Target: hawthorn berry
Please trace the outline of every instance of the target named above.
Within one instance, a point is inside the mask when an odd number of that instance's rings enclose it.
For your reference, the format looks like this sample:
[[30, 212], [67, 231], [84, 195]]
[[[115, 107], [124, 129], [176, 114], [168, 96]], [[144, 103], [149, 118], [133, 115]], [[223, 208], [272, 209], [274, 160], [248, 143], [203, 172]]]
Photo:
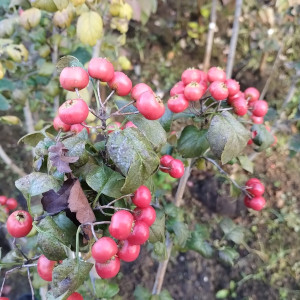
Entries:
[[142, 93], [138, 99], [137, 100], [137, 105], [136, 105], [139, 112], [147, 119], [152, 120], [156, 120], [162, 117], [165, 111], [165, 108], [163, 103], [160, 97], [156, 96], [153, 92], [149, 91], [145, 91], [147, 92]]
[[183, 85], [187, 85], [192, 82], [198, 82], [202, 80], [203, 80], [203, 72], [198, 69], [193, 68], [189, 68], [182, 72], [181, 81], [185, 84]]
[[60, 131], [66, 132], [70, 130], [70, 125], [66, 124], [63, 122], [61, 120], [59, 116], [56, 116], [53, 121], [53, 125], [55, 130], [58, 131], [62, 130]]
[[185, 98], [189, 101], [199, 101], [206, 91], [206, 90], [203, 85], [200, 84], [196, 82], [192, 82], [185, 86], [184, 93]]
[[28, 212], [21, 210], [17, 210], [12, 213], [8, 218], [6, 224], [8, 233], [12, 236], [16, 238], [24, 237], [25, 236], [30, 232], [32, 228], [32, 224], [33, 220], [31, 216]]
[[242, 97], [243, 98], [245, 99], [243, 94], [240, 90], [239, 92], [232, 96], [229, 96], [227, 99], [228, 106], [229, 105], [233, 105], [234, 101]]
[[85, 121], [89, 113], [89, 109], [87, 104], [83, 99], [79, 98], [78, 99], [74, 99], [68, 100], [62, 104], [59, 108], [58, 114], [61, 121], [65, 123], [70, 125], [77, 124], [81, 123]]
[[210, 82], [218, 81], [223, 82], [227, 81], [226, 80], [226, 74], [222, 68], [218, 67], [213, 67], [209, 69], [207, 73], [207, 80]]
[[88, 71], [89, 75], [93, 78], [98, 79], [103, 82], [109, 82], [114, 76], [114, 68], [111, 62], [109, 61], [105, 58], [97, 57], [99, 58], [92, 58], [89, 63], [88, 67]]
[[257, 135], [257, 131], [252, 131], [251, 136], [252, 134], [252, 138], [250, 139], [249, 140], [247, 144], [249, 145], [253, 144], [253, 140], [256, 136]]
[[89, 82], [89, 76], [87, 72], [84, 69], [80, 67], [67, 67], [62, 70], [62, 71], [59, 78], [61, 86], [65, 89], [69, 91], [75, 91], [75, 89], [81, 90], [87, 86]]
[[18, 204], [16, 199], [12, 198], [8, 198], [6, 202], [6, 205], [9, 210], [13, 210], [17, 208]]
[[132, 201], [134, 205], [138, 206], [136, 207], [144, 208], [148, 207], [150, 205], [152, 196], [150, 191], [146, 186], [142, 185], [135, 191]]
[[3, 195], [4, 196], [0, 196], [0, 205], [5, 205], [7, 200], [7, 197]]
[[[88, 133], [90, 132], [88, 127], [86, 127], [80, 124], [73, 124], [72, 126], [71, 124], [70, 130], [68, 130], [76, 134], [80, 133], [84, 128], [86, 129]], [[84, 123], [83, 121], [82, 123], [86, 125], [85, 121]]]
[[106, 279], [112, 278], [116, 276], [118, 273], [120, 269], [120, 259], [116, 256], [104, 263], [102, 263], [96, 262], [95, 267], [95, 269], [97, 273], [101, 278]]
[[103, 237], [96, 241], [92, 247], [91, 254], [92, 252], [92, 256], [95, 260], [97, 262], [103, 263], [115, 256], [118, 251], [118, 248], [116, 243], [112, 238], [108, 237]]
[[132, 121], [128, 121], [125, 125], [124, 129], [125, 127], [125, 129], [128, 128], [137, 128], [137, 127]]
[[263, 124], [264, 120], [264, 117], [258, 117], [254, 115], [252, 115], [251, 117], [251, 121], [252, 120], [254, 124]]
[[[174, 159], [171, 155], [163, 155], [160, 160], [160, 165], [166, 168], [160, 168], [161, 171], [167, 173], [169, 173], [170, 169], [169, 164], [170, 166], [171, 161], [175, 160]], [[169, 169], [166, 169], [167, 168]]]
[[184, 165], [182, 161], [177, 159], [175, 159], [171, 161], [169, 165], [170, 169], [169, 173], [171, 177], [175, 178], [179, 178], [183, 176], [184, 172]]
[[130, 234], [127, 239], [130, 244], [136, 245], [140, 245], [145, 243], [148, 239], [150, 234], [149, 230], [149, 226], [145, 223], [141, 221], [136, 221], [133, 228], [131, 233]]
[[182, 112], [188, 108], [189, 104], [188, 100], [187, 100], [183, 94], [177, 94], [173, 96], [167, 101], [168, 108], [171, 109], [169, 110], [175, 113], [179, 113]]
[[259, 196], [251, 198], [250, 198], [246, 196], [244, 199], [245, 206], [254, 210], [258, 211], [262, 210], [265, 206], [266, 205], [266, 201], [264, 197]]
[[49, 260], [45, 255], [41, 255], [38, 260], [37, 263], [37, 271], [39, 275], [43, 280], [51, 282], [52, 280], [52, 275], [54, 267], [55, 267], [56, 261]]
[[125, 96], [129, 94], [132, 88], [132, 83], [130, 79], [125, 73], [121, 72], [114, 72], [114, 76], [113, 77], [108, 83], [109, 87], [114, 90], [115, 90], [116, 94], [120, 96]]
[[262, 117], [266, 115], [268, 111], [268, 103], [266, 101], [262, 100], [259, 100], [254, 103], [252, 111], [252, 114], [258, 117]]
[[265, 191], [265, 187], [264, 186], [261, 182], [262, 181], [255, 181], [250, 179], [246, 182], [246, 186], [249, 187], [248, 192], [254, 196], [259, 196], [263, 195], [264, 191]]
[[116, 121], [111, 123], [107, 126], [107, 133], [109, 134], [115, 131], [116, 130], [121, 129], [121, 123]]
[[84, 299], [80, 293], [75, 292], [71, 294], [67, 299], [68, 300], [84, 300]]
[[135, 260], [136, 260], [139, 255], [140, 251], [140, 245], [133, 245], [128, 242], [128, 240], [122, 240], [124, 241], [120, 241], [118, 244], [119, 249], [117, 255], [119, 258], [120, 259], [127, 262], [131, 262]]
[[153, 92], [151, 88], [151, 87], [144, 83], [138, 83], [140, 84], [137, 84], [132, 88], [131, 93], [131, 98], [137, 101], [137, 100], [140, 96], [143, 93], [147, 91], [149, 92]]
[[129, 235], [130, 235], [134, 220], [133, 215], [129, 212], [125, 210], [120, 210], [113, 214], [110, 225], [109, 226], [109, 231], [111, 235], [115, 238], [119, 240], [123, 240], [127, 239]]
[[209, 90], [211, 94], [211, 95], [214, 99], [218, 101], [225, 100], [228, 96], [228, 89], [224, 82], [218, 81], [213, 81], [209, 87]]
[[258, 182], [262, 182], [257, 178], [250, 178], [247, 182], [246, 184], [252, 184]]
[[225, 82], [226, 85], [228, 89], [228, 93], [229, 97], [232, 96], [236, 95], [240, 90], [240, 87], [239, 82], [235, 81], [237, 80], [231, 79], [227, 79]]
[[183, 94], [184, 92], [185, 85], [184, 84], [182, 81], [177, 82], [175, 85], [174, 85], [170, 91], [170, 95], [171, 97], [176, 95], [177, 94]]
[[0, 297], [0, 300], [11, 300], [9, 298], [5, 297]]
[[145, 208], [140, 208], [138, 207], [134, 209], [134, 219], [137, 221], [142, 221], [148, 225], [150, 227], [155, 221], [156, 217], [156, 213], [155, 209], [151, 206], [149, 206]]
[[248, 109], [247, 102], [243, 97], [239, 97], [241, 98], [236, 99], [232, 104], [233, 109], [235, 113], [239, 116], [245, 116], [243, 115], [247, 114]]
[[244, 91], [245, 97], [245, 99], [251, 103], [252, 102], [254, 102], [258, 100], [260, 96], [260, 92], [255, 88], [254, 87], [250, 87], [248, 88]]

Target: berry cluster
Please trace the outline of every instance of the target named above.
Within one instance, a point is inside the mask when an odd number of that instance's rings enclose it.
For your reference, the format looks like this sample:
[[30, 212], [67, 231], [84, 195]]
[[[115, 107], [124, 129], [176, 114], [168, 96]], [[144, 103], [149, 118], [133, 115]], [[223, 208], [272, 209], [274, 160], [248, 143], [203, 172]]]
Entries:
[[184, 172], [184, 166], [183, 162], [178, 159], [174, 159], [171, 155], [163, 155], [160, 160], [160, 170], [163, 172], [168, 173], [171, 177], [176, 178], [180, 178], [183, 176]]
[[259, 179], [255, 178], [250, 178], [246, 183], [246, 187], [249, 194], [249, 196], [245, 196], [244, 201], [245, 206], [254, 210], [258, 211], [262, 210], [265, 206], [266, 202], [265, 198], [263, 197], [262, 196], [265, 190], [265, 186], [263, 184]]
[[4, 206], [4, 210], [7, 214], [12, 210], [16, 209], [18, 205], [17, 200], [13, 198], [7, 198], [7, 197], [3, 195], [1, 196], [0, 197], [0, 205]]
[[144, 244], [149, 239], [149, 228], [154, 222], [156, 217], [156, 213], [153, 207], [150, 205], [152, 196], [150, 190], [145, 186], [140, 186], [133, 195], [132, 202], [136, 207], [132, 213], [126, 210], [119, 210], [112, 216], [110, 225], [109, 226], [109, 232], [112, 237], [102, 237], [92, 246], [92, 256], [95, 260], [95, 268], [98, 275], [102, 278], [111, 278], [116, 276], [120, 269], [120, 260], [127, 262], [131, 262], [138, 258], [140, 251], [140, 245]]

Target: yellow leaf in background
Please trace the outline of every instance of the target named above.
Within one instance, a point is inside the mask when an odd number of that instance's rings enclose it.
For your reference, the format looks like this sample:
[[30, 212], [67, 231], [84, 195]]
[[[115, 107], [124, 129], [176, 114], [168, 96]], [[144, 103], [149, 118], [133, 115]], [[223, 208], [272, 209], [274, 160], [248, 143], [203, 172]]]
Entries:
[[53, 1], [55, 4], [58, 10], [62, 10], [66, 8], [69, 4], [69, 0], [53, 0]]
[[75, 7], [81, 5], [85, 3], [85, 0], [71, 0], [71, 2]]
[[0, 37], [11, 36], [13, 34], [14, 30], [14, 26], [17, 22], [17, 18], [8, 18], [10, 19], [5, 19], [1, 21], [0, 22]]
[[81, 42], [88, 45], [93, 46], [96, 44], [97, 40], [101, 37], [103, 30], [103, 24], [101, 16], [97, 13], [93, 11], [83, 13], [78, 19], [77, 24], [77, 35]]
[[124, 3], [121, 7], [119, 12], [119, 16], [120, 18], [124, 18], [128, 20], [131, 20], [133, 15], [133, 11], [131, 6], [127, 3]]
[[[90, 103], [90, 96], [87, 88], [85, 88], [79, 91], [79, 93], [81, 98], [89, 105]], [[73, 99], [77, 99], [78, 97], [76, 92], [74, 92], [68, 91], [66, 95], [66, 100]]]
[[2, 64], [0, 62], [0, 81], [4, 76], [6, 71]]
[[60, 11], [56, 12], [53, 17], [53, 24], [58, 27], [60, 28], [64, 28], [69, 27], [72, 21], [73, 17], [73, 12], [71, 7], [70, 6]]
[[21, 122], [19, 118], [15, 116], [2, 116], [1, 118], [0, 116], [0, 121], [5, 124], [12, 125], [17, 125], [21, 124]]
[[43, 10], [50, 12], [54, 12], [58, 10], [58, 9], [54, 1], [52, 0], [32, 0], [30, 1], [32, 6], [40, 9]]
[[129, 59], [125, 56], [120, 56], [118, 59], [118, 63], [119, 63], [122, 69], [123, 70], [125, 71], [130, 70], [132, 69], [132, 65]]
[[27, 61], [28, 57], [28, 52], [24, 45], [22, 44], [17, 45], [15, 44], [10, 44], [12, 45], [8, 45], [5, 49], [6, 52], [11, 59], [16, 62]]
[[27, 30], [29, 30], [35, 27], [39, 24], [41, 17], [41, 11], [38, 9], [33, 7], [22, 12], [21, 16], [20, 17], [20, 24]]

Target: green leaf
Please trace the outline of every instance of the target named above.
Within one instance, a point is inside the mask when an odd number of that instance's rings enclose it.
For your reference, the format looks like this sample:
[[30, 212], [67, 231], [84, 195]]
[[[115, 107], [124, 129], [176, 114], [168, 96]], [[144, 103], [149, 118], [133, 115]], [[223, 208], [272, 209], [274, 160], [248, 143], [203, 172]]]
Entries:
[[151, 294], [149, 290], [145, 288], [140, 285], [138, 285], [138, 287], [137, 285], [133, 294], [135, 299], [138, 300], [150, 300]]
[[162, 210], [156, 210], [156, 219], [155, 221], [150, 228], [150, 232], [149, 241], [151, 243], [164, 242], [165, 240], [165, 215]]
[[79, 67], [83, 68], [83, 66], [81, 62], [75, 57], [70, 55], [66, 55], [68, 56], [64, 56], [57, 62], [56, 67], [58, 74], [60, 74], [63, 69], [67, 67]]
[[165, 289], [161, 291], [159, 295], [159, 300], [173, 300], [172, 296], [170, 295], [169, 291], [168, 291]]
[[234, 118], [230, 113], [225, 111], [222, 114], [214, 116], [211, 122], [207, 135], [208, 141], [211, 149], [215, 156], [224, 164], [228, 162], [233, 158], [239, 155], [243, 150], [246, 146], [248, 141], [250, 138], [250, 134], [243, 125]]
[[14, 85], [13, 81], [10, 80], [6, 78], [4, 78], [0, 80], [0, 91], [13, 91], [15, 89], [15, 85]]
[[57, 298], [65, 293], [69, 296], [73, 292], [77, 290], [84, 282], [87, 278], [91, 269], [92, 269], [93, 265], [92, 263], [74, 259], [68, 259], [63, 261], [63, 263], [55, 267], [53, 271], [53, 279], [51, 285], [52, 294]]
[[179, 246], [184, 247], [189, 237], [190, 232], [189, 231], [187, 224], [184, 223], [176, 220], [171, 220], [173, 221], [168, 222], [167, 226], [167, 230], [174, 233], [176, 238], [176, 241]]
[[197, 157], [203, 155], [205, 151], [209, 148], [209, 144], [206, 137], [207, 131], [206, 129], [199, 130], [199, 129], [192, 125], [188, 125], [190, 126], [186, 126], [182, 132], [177, 145], [177, 150], [184, 156], [182, 157], [191, 158]]
[[85, 146], [88, 140], [88, 134], [86, 129], [83, 129], [80, 133], [72, 137], [68, 138], [63, 141], [64, 146], [69, 150], [67, 154], [67, 156], [75, 156], [79, 157], [84, 154], [85, 150]]
[[17, 180], [14, 185], [22, 192], [26, 199], [29, 194], [32, 197], [46, 192], [52, 189], [56, 191], [60, 188], [60, 184], [51, 176], [44, 173], [36, 172], [34, 172], [30, 174]]
[[271, 146], [274, 142], [275, 141], [272, 133], [269, 132], [264, 125], [260, 124], [256, 124], [252, 126], [251, 130], [252, 132], [256, 131], [257, 134], [253, 140], [254, 144], [258, 146], [255, 150], [260, 152], [263, 151]]
[[109, 155], [112, 160], [126, 178], [124, 186], [122, 188], [121, 193], [128, 194], [133, 192], [140, 186], [157, 170], [159, 163], [159, 159], [157, 155], [153, 150], [151, 144], [137, 128], [128, 128], [122, 131], [117, 130], [110, 134], [106, 147]]
[[235, 250], [231, 248], [228, 247], [218, 251], [218, 256], [220, 261], [226, 265], [233, 266], [234, 264], [234, 260], [238, 258], [239, 256], [238, 252]]
[[45, 139], [45, 135], [41, 132], [37, 131], [35, 132], [29, 133], [19, 139], [18, 143], [22, 142], [26, 144], [27, 145], [34, 147], [41, 141]]
[[[0, 109], [1, 111], [5, 111], [9, 109], [10, 109], [11, 106], [10, 105], [5, 97], [1, 94], [0, 95]], [[1, 79], [0, 82], [2, 81]]]
[[221, 289], [223, 290], [219, 290], [216, 294], [216, 299], [226, 299], [229, 295], [230, 291], [226, 289]]
[[228, 218], [224, 218], [219, 224], [222, 230], [225, 234], [225, 238], [228, 240], [230, 240], [237, 244], [239, 244], [243, 242], [244, 238], [244, 230], [241, 226], [237, 226], [232, 220]]
[[108, 167], [104, 163], [99, 166], [94, 166], [88, 173], [86, 177], [86, 182], [91, 188], [99, 193], [103, 194], [110, 197], [117, 198], [122, 196], [121, 189], [124, 184], [125, 180], [123, 176], [119, 173], [114, 171]]
[[299, 134], [292, 136], [289, 142], [289, 147], [288, 145], [289, 150], [291, 150], [296, 152], [300, 152], [300, 134]]
[[253, 168], [254, 164], [253, 163], [248, 157], [249, 156], [239, 156], [238, 159], [240, 163], [242, 168], [247, 171], [251, 173], [253, 173]]
[[160, 124], [161, 124], [165, 131], [169, 132], [170, 131], [173, 118], [173, 112], [170, 111], [166, 103], [165, 105], [165, 112], [163, 116], [159, 119]]
[[153, 254], [154, 258], [158, 260], [158, 261], [162, 261], [167, 259], [167, 253], [166, 244], [163, 242], [156, 242], [154, 245], [153, 250]]
[[104, 299], [102, 298], [107, 298], [109, 299], [113, 297], [118, 294], [119, 290], [119, 288], [118, 284], [105, 280], [101, 279], [97, 279], [96, 281], [95, 279], [95, 286], [97, 298]]

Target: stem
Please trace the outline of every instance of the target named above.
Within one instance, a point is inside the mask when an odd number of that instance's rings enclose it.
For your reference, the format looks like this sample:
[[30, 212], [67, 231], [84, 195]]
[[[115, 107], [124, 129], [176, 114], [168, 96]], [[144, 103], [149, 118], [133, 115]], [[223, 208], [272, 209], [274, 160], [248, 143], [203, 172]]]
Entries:
[[[103, 105], [107, 105], [106, 104], [113, 95], [115, 92], [115, 90], [112, 90], [110, 94], [108, 95], [103, 104]], [[133, 102], [135, 102], [134, 100]]]
[[139, 111], [134, 111], [136, 112], [132, 112], [120, 113], [114, 112], [116, 113], [112, 113], [110, 117], [113, 116], [119, 116], [130, 115], [139, 114]]
[[[156, 295], [160, 294], [168, 264], [170, 257], [171, 252], [173, 245], [172, 241], [170, 239], [168, 233], [166, 237], [167, 258], [166, 260], [159, 263], [159, 266], [157, 271], [154, 285], [152, 291], [152, 295]], [[191, 168], [191, 159], [188, 160], [188, 165], [185, 169], [185, 173], [184, 174], [181, 178], [178, 186], [174, 201], [175, 206], [180, 206], [181, 204], [186, 185], [190, 174]]]
[[34, 291], [31, 279], [29, 267], [27, 267], [27, 272], [28, 280], [30, 287], [32, 296], [32, 300], [35, 300]]
[[134, 196], [134, 194], [129, 194], [122, 196], [108, 203], [106, 206], [110, 206], [119, 200], [121, 200], [121, 199]]
[[78, 88], [75, 88], [75, 91], [78, 98], [81, 98], [79, 92]]
[[100, 80], [97, 80], [97, 93], [99, 101], [99, 103], [102, 108], [103, 109], [104, 109], [104, 105], [105, 105], [102, 101], [101, 97], [100, 88]]
[[207, 38], [205, 54], [203, 65], [203, 69], [206, 73], [210, 65], [211, 54], [212, 50], [214, 35], [215, 30], [216, 26], [216, 19], [217, 13], [216, 15], [217, 7], [217, 0], [212, 0], [211, 14], [210, 18], [209, 29], [207, 36]]
[[236, 5], [232, 33], [229, 50], [228, 59], [226, 69], [226, 77], [231, 79], [233, 67], [236, 49], [238, 36], [239, 30], [239, 19], [241, 14], [242, 8], [243, 0], [236, 0]]
[[79, 235], [81, 230], [81, 226], [78, 226], [78, 228], [76, 234], [76, 249], [75, 256], [78, 262], [79, 260]]

